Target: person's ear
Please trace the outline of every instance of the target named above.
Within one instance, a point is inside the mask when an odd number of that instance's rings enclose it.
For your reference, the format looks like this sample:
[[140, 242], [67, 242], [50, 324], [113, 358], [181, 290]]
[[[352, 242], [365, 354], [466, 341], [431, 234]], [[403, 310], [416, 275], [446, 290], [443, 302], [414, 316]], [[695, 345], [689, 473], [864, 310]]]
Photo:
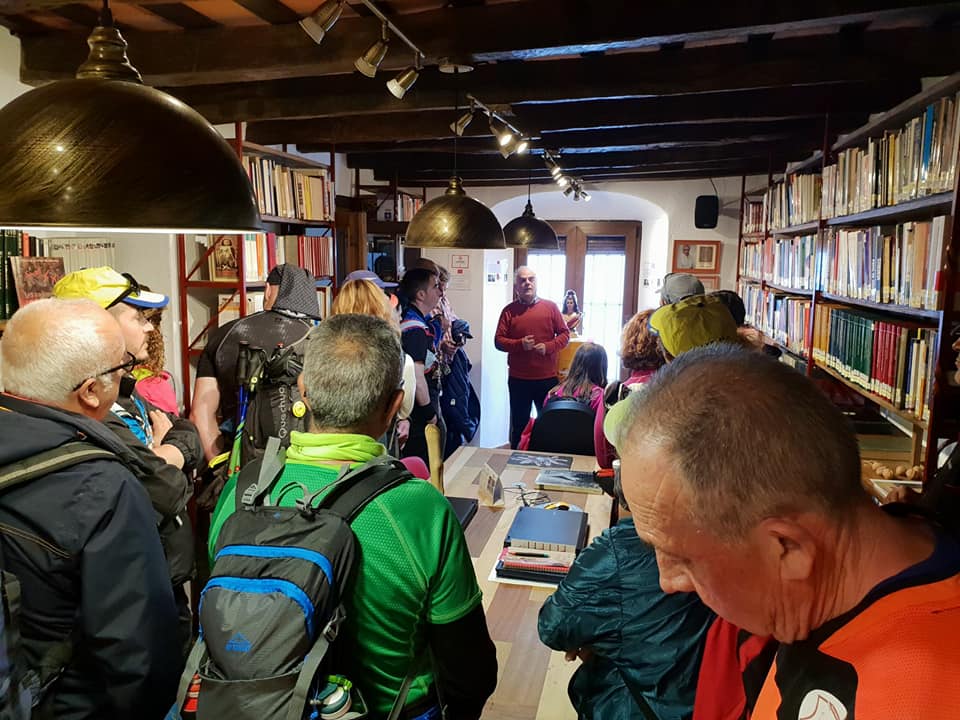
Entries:
[[389, 427], [391, 423], [396, 416], [403, 402], [404, 394], [402, 389], [397, 389], [389, 399], [386, 406], [385, 422], [385, 426]]
[[303, 380], [303, 373], [301, 372], [297, 377], [297, 386], [302, 400], [308, 409], [312, 409], [305, 388]]
[[96, 392], [96, 384], [100, 380], [96, 378], [87, 378], [76, 392], [78, 404], [83, 408], [92, 412], [96, 411], [102, 404], [102, 399]]
[[818, 555], [819, 545], [815, 537], [806, 526], [792, 519], [784, 518], [766, 518], [752, 531], [759, 542], [766, 562], [777, 567], [780, 578], [784, 581], [801, 582], [808, 580], [813, 573]]

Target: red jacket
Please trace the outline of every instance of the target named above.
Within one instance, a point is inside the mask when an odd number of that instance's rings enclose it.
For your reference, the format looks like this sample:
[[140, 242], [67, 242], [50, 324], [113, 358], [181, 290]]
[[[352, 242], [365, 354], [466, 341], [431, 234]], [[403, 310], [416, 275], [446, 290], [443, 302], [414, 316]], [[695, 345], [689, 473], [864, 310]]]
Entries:
[[[504, 308], [500, 316], [495, 336], [495, 347], [508, 353], [509, 377], [518, 379], [539, 380], [558, 377], [558, 351], [568, 344], [570, 332], [555, 303], [538, 299], [529, 306], [516, 300]], [[531, 334], [537, 343], [545, 343], [547, 354], [541, 355], [534, 350], [523, 350], [522, 339]]]

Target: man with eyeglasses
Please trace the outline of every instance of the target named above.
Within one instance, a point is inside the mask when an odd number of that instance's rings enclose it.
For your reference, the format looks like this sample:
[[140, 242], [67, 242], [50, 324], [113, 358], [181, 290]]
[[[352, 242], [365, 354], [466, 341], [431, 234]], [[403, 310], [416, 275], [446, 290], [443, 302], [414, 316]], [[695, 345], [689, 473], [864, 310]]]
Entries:
[[181, 618], [180, 636], [186, 653], [192, 641], [191, 608], [183, 585], [194, 576], [194, 543], [186, 506], [194, 490], [189, 476], [203, 461], [203, 452], [197, 430], [190, 421], [165, 412], [145, 400], [135, 388], [135, 380], [130, 373], [135, 365], [148, 359], [148, 334], [158, 331], [143, 315], [144, 309], [165, 307], [169, 300], [167, 296], [145, 290], [131, 275], [120, 273], [109, 267], [85, 269], [68, 274], [54, 286], [54, 297], [93, 300], [117, 320], [124, 339], [128, 362], [119, 384], [119, 393], [104, 421], [138, 458], [136, 473], [149, 494], [158, 518], [158, 525]]
[[111, 718], [161, 718], [174, 700], [182, 659], [176, 631], [177, 613], [149, 498], [133, 473], [139, 459], [102, 423], [117, 399], [121, 379], [133, 362], [116, 319], [91, 301], [44, 299], [21, 308], [9, 321], [0, 346], [4, 391], [0, 396], [0, 567], [15, 576], [21, 588], [19, 620], [22, 655], [28, 669], [37, 673], [41, 686], [34, 717]]

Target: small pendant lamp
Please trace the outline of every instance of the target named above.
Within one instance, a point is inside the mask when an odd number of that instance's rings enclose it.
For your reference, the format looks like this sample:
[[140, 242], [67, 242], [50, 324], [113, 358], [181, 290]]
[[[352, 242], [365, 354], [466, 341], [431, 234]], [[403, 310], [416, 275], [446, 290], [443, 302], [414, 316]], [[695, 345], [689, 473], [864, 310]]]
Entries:
[[[415, 213], [408, 226], [405, 242], [406, 246], [426, 248], [436, 247], [466, 249], [506, 249], [503, 230], [492, 211], [480, 202], [467, 196], [463, 188], [461, 178], [456, 175], [457, 134], [454, 128], [454, 173], [444, 194], [427, 202]], [[455, 105], [459, 106], [458, 97]]]
[[559, 250], [559, 243], [557, 234], [547, 222], [536, 217], [533, 210], [530, 195], [531, 184], [528, 178], [528, 200], [524, 211], [522, 215], [511, 220], [504, 228], [504, 233], [507, 247], [534, 249]]
[[140, 75], [126, 57], [126, 43], [114, 25], [108, 4], [105, 0], [99, 24], [88, 38], [91, 53], [73, 80], [59, 81], [26, 92], [0, 110], [0, 227], [111, 231], [169, 232], [254, 231], [261, 230], [259, 212], [247, 174], [230, 144], [197, 112], [171, 96], [142, 84]]

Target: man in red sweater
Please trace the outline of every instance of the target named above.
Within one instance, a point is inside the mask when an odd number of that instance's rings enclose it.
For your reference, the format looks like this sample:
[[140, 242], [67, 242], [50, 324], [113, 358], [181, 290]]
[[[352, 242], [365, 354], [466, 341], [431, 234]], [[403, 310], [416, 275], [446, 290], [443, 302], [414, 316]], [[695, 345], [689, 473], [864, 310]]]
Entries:
[[554, 302], [541, 300], [537, 296], [536, 272], [528, 267], [522, 266], [517, 269], [515, 277], [515, 295], [517, 299], [504, 308], [500, 316], [495, 336], [495, 346], [500, 350], [508, 353], [509, 377], [508, 382], [511, 411], [510, 446], [515, 449], [531, 414], [531, 404], [539, 411], [549, 390], [557, 384], [558, 352], [569, 342], [569, 330]]

